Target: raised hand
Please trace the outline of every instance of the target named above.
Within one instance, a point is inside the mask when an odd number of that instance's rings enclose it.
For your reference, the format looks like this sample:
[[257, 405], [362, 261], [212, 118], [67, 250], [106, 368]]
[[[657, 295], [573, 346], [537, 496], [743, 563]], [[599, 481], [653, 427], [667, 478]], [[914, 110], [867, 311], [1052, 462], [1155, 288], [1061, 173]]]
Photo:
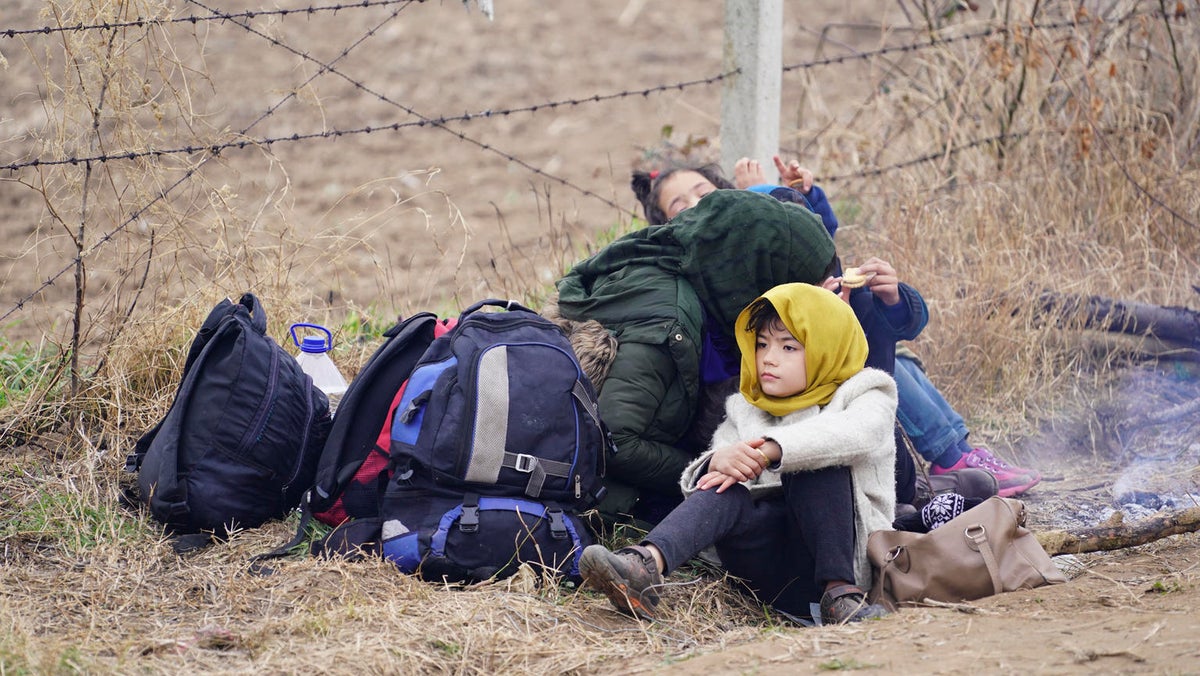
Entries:
[[773, 160], [780, 176], [780, 182], [797, 190], [804, 194], [808, 194], [811, 190], [814, 182], [814, 174], [809, 170], [802, 167], [798, 161], [793, 160], [785, 164], [779, 155], [774, 155]]
[[734, 166], [734, 183], [737, 188], [741, 189], [745, 189], [755, 185], [759, 185], [767, 183], [766, 176], [759, 161], [743, 157], [736, 162]]

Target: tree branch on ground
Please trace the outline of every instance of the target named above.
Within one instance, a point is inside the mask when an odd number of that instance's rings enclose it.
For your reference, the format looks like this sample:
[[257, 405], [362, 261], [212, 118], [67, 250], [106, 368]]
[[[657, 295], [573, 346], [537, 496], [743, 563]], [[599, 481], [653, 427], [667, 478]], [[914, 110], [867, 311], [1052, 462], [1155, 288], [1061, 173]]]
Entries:
[[1128, 524], [1123, 523], [1086, 529], [1074, 532], [1057, 530], [1037, 532], [1035, 536], [1049, 555], [1076, 554], [1100, 551], [1109, 551], [1142, 545], [1170, 536], [1200, 531], [1200, 507], [1194, 507]]

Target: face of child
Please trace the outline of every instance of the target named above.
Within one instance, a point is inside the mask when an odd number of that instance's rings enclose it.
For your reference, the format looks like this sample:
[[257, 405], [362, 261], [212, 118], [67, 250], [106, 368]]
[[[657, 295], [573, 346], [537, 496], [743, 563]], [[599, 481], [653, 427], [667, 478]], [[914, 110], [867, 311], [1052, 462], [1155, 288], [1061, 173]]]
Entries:
[[784, 398], [798, 394], [806, 389], [808, 384], [805, 347], [795, 338], [780, 321], [776, 320], [757, 333], [755, 357], [759, 385], [764, 394], [771, 397]]
[[687, 170], [679, 170], [666, 177], [659, 186], [658, 207], [667, 215], [668, 219], [672, 219], [683, 211], [694, 206], [705, 196], [718, 189], [715, 185], [698, 172]]

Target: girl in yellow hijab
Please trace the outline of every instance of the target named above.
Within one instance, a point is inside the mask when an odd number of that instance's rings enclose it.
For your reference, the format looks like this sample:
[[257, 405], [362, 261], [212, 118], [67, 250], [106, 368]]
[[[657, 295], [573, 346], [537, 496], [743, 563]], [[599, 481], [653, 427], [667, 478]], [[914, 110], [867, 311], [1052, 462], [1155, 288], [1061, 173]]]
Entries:
[[[736, 340], [741, 354], [740, 391], [749, 403], [775, 416], [779, 416], [814, 405], [822, 406], [828, 403], [839, 386], [864, 368], [868, 350], [866, 338], [859, 322], [850, 307], [836, 295], [816, 286], [794, 283], [774, 287], [741, 312], [737, 320]], [[800, 359], [790, 366], [795, 370], [804, 369], [804, 376], [785, 392], [779, 393], [775, 363], [781, 361], [787, 364], [799, 354]], [[768, 376], [767, 393], [761, 380], [764, 375]]]
[[726, 401], [726, 418], [714, 434], [711, 449], [689, 466], [680, 481], [687, 498], [637, 545], [612, 552], [597, 544], [586, 548], [580, 563], [587, 584], [604, 592], [617, 608], [647, 620], [655, 617], [662, 576], [713, 544], [724, 566], [761, 600], [793, 616], [829, 624], [879, 617], [887, 611], [865, 599], [872, 579], [865, 547], [869, 532], [891, 528], [895, 506], [894, 478], [896, 386], [887, 373], [866, 367], [867, 342], [852, 309], [830, 290], [797, 282], [774, 287], [746, 307], [737, 318], [736, 337], [741, 355], [740, 391]]

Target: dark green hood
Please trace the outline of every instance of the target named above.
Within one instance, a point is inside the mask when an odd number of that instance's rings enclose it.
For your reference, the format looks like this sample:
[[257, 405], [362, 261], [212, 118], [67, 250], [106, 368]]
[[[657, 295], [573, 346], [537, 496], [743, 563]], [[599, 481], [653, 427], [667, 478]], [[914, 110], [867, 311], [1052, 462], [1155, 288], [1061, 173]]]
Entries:
[[649, 271], [638, 273], [634, 268], [652, 268], [660, 278], [662, 273], [684, 278], [696, 293], [706, 313], [732, 334], [734, 321], [743, 308], [768, 289], [786, 282], [820, 283], [835, 255], [834, 244], [817, 215], [799, 205], [780, 202], [770, 196], [742, 190], [717, 190], [665, 225], [652, 226], [626, 235], [580, 263], [558, 283], [561, 314], [572, 319], [594, 318], [607, 325], [643, 318], [672, 316], [671, 297], [649, 293], [641, 282]]

